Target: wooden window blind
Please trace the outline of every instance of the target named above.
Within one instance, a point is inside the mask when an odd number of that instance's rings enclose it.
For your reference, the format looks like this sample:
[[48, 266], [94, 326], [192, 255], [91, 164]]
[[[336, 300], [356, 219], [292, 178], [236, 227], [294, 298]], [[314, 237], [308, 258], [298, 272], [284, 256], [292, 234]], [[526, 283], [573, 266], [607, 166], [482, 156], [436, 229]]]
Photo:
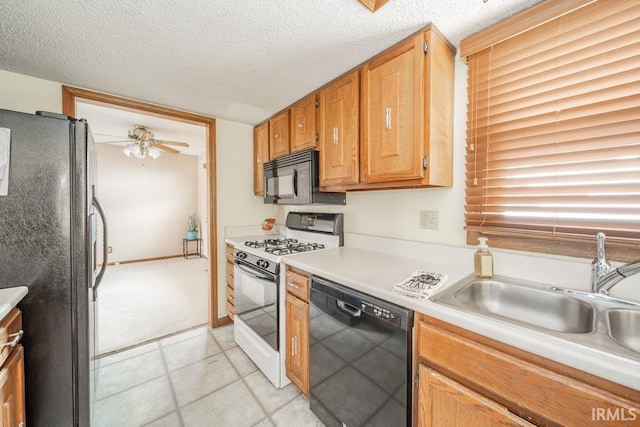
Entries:
[[[468, 103], [466, 169], [466, 207], [465, 218], [468, 244], [476, 244], [478, 235], [488, 235], [491, 246], [594, 257], [595, 233], [602, 231], [607, 234], [607, 254], [611, 259], [625, 260], [640, 259], [640, 3], [636, 0], [599, 0], [580, 7], [489, 45], [467, 55], [461, 47], [468, 64]], [[541, 10], [564, 2], [548, 1], [534, 7]], [[527, 16], [535, 16], [530, 9]]]

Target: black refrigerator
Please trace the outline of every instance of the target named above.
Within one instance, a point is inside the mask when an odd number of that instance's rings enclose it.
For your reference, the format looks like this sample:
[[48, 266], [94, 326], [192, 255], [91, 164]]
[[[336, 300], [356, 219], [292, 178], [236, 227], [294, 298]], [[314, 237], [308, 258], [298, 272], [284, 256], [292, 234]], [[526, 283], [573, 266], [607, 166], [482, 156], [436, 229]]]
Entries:
[[22, 310], [24, 334], [25, 366], [26, 421], [28, 426], [90, 426], [92, 417], [96, 372], [95, 368], [97, 289], [106, 267], [106, 222], [95, 192], [94, 144], [87, 122], [57, 114], [41, 112], [30, 114], [0, 110], [0, 129], [2, 137], [0, 149], [0, 277], [0, 288], [27, 285], [28, 293], [18, 306]]

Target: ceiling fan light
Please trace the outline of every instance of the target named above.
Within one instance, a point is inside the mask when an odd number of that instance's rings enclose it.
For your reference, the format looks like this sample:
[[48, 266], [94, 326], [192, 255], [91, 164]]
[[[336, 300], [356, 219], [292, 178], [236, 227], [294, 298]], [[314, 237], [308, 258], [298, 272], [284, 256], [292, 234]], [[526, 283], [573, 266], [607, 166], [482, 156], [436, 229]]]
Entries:
[[132, 152], [133, 154], [132, 145], [134, 144], [130, 144], [121, 149], [123, 150], [122, 151], [127, 157], [131, 157]]
[[162, 153], [158, 148], [151, 146], [148, 151], [149, 156], [153, 158], [153, 159], [157, 159]]

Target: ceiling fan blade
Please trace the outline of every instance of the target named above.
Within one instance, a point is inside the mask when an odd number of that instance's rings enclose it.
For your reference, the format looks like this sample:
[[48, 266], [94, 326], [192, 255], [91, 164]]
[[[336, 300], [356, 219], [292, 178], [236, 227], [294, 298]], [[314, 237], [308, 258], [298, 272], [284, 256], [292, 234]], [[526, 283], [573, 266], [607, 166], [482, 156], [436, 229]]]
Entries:
[[156, 140], [156, 143], [154, 145], [155, 147], [170, 153], [175, 154], [179, 154], [180, 152], [180, 151], [170, 147], [166, 146], [161, 143], [158, 143]]
[[185, 142], [170, 141], [162, 140], [155, 139], [155, 142], [158, 143], [168, 145], [172, 145], [185, 147], [189, 147], [189, 144]]

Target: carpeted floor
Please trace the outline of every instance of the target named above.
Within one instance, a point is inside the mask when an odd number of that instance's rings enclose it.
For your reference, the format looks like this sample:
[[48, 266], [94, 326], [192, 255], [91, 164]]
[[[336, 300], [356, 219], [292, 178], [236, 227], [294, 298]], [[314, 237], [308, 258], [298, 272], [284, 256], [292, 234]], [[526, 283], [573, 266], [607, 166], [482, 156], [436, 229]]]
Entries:
[[208, 318], [208, 261], [200, 258], [184, 259], [180, 257], [162, 260], [118, 265], [108, 267], [98, 293], [98, 354], [105, 354], [206, 323]]

